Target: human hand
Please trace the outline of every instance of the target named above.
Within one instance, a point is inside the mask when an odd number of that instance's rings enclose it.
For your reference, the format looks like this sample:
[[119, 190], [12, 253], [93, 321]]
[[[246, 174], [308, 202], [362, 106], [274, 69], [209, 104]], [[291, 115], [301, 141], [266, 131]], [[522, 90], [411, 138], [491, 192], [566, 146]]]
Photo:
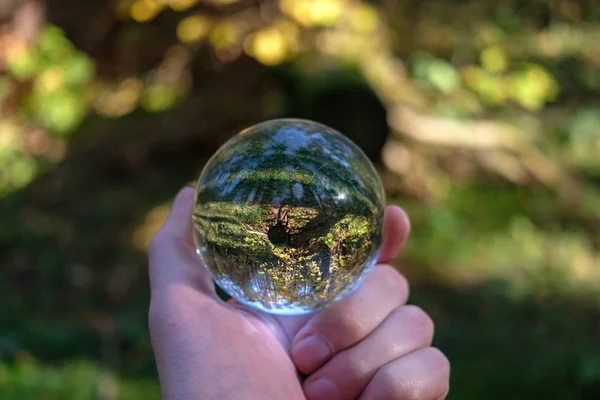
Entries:
[[403, 276], [386, 264], [398, 255], [408, 235], [409, 220], [399, 207], [386, 208], [384, 236], [379, 264], [353, 293], [319, 312], [301, 316], [277, 316], [266, 314], [240, 304], [234, 300], [223, 302], [216, 295], [210, 273], [202, 266], [191, 239], [190, 223], [194, 189], [185, 187], [176, 197], [169, 216], [152, 241], [149, 252], [149, 267], [151, 290], [149, 325], [163, 396], [167, 400], [338, 400], [355, 399], [368, 400], [391, 399], [440, 400], [445, 398], [449, 385], [449, 362], [440, 351], [432, 347], [433, 323], [424, 311], [414, 306], [405, 305], [408, 295], [408, 284]]

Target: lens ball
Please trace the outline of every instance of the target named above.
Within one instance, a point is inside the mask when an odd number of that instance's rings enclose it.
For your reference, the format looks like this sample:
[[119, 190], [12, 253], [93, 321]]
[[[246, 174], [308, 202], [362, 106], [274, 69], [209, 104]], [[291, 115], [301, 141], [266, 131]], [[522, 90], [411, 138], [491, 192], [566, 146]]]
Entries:
[[315, 311], [342, 298], [357, 287], [376, 262], [382, 237], [384, 205], [383, 189], [375, 168], [362, 151], [344, 135], [328, 127], [311, 121], [292, 119], [279, 119], [261, 123], [244, 130], [225, 143], [206, 164], [199, 178], [195, 194], [193, 218], [194, 236], [198, 254], [220, 288], [241, 303], [275, 314], [301, 314]]

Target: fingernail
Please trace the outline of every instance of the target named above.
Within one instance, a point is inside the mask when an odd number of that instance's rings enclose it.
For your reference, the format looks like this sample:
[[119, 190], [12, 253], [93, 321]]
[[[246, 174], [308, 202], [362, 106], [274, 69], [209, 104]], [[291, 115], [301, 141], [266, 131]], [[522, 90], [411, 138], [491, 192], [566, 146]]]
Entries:
[[322, 378], [318, 378], [317, 380], [305, 383], [304, 387], [304, 391], [306, 396], [309, 400], [336, 400], [340, 399], [340, 395], [336, 387], [329, 380]]
[[292, 350], [292, 356], [297, 368], [304, 373], [310, 373], [327, 361], [333, 354], [333, 349], [329, 342], [319, 335], [312, 335], [296, 343]]

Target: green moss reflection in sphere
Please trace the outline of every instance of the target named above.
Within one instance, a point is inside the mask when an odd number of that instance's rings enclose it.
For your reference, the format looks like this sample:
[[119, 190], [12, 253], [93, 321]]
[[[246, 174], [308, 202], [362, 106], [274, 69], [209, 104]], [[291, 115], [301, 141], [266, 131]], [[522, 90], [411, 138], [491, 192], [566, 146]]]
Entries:
[[383, 226], [384, 198], [382, 186], [374, 167], [360, 149], [342, 134], [326, 126], [309, 121], [292, 119], [279, 119], [265, 122], [246, 129], [225, 143], [204, 167], [197, 184], [193, 217], [195, 241], [198, 253], [220, 287], [240, 302], [270, 313], [283, 314], [300, 314], [317, 310], [341, 298], [356, 288], [376, 262], [381, 242]]

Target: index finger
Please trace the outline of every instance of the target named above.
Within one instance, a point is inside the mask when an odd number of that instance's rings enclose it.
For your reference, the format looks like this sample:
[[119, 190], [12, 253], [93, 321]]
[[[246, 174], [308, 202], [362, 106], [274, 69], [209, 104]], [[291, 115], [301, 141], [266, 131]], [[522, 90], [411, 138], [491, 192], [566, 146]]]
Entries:
[[383, 241], [378, 262], [383, 264], [392, 262], [400, 253], [407, 239], [410, 232], [410, 221], [407, 215], [402, 208], [392, 205], [385, 208]]

